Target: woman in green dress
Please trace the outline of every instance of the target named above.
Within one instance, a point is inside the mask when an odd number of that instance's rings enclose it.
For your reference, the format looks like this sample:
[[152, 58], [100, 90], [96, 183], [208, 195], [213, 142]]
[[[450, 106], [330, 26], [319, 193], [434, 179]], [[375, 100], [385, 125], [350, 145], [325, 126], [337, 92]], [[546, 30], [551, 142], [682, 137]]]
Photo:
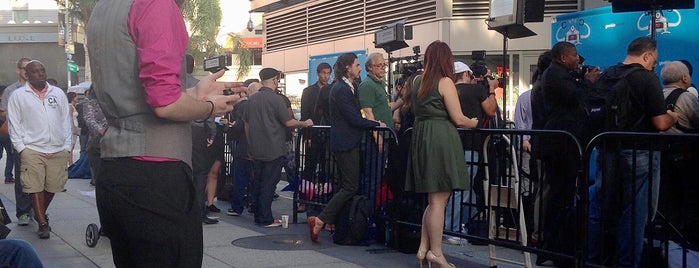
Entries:
[[466, 191], [469, 187], [469, 178], [465, 166], [461, 144], [456, 127], [473, 128], [477, 127], [477, 119], [464, 116], [461, 109], [454, 81], [454, 62], [451, 50], [446, 43], [439, 41], [434, 41], [427, 48], [424, 59], [425, 69], [420, 81], [413, 88], [415, 121], [407, 172], [406, 179], [406, 190], [411, 191], [428, 193], [428, 205], [423, 214], [422, 223], [421, 242], [416, 256], [421, 267], [425, 259], [430, 263], [436, 263], [441, 268], [455, 266], [446, 261], [442, 253], [441, 247], [446, 205], [451, 192], [457, 189]]

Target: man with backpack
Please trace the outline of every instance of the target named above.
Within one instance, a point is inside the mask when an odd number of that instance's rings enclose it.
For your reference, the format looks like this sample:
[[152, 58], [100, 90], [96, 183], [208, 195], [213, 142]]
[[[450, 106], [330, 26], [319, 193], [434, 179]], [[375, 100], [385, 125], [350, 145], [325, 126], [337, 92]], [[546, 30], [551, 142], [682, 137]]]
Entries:
[[[609, 261], [619, 267], [640, 267], [645, 225], [648, 219], [655, 214], [660, 176], [660, 152], [647, 150], [650, 144], [616, 141], [599, 147], [595, 184], [591, 193], [593, 197], [590, 204], [588, 248], [588, 261], [605, 263]], [[606, 114], [607, 122], [604, 131], [638, 132], [652, 133], [669, 129], [678, 122], [678, 114], [666, 109], [659, 81], [653, 70], [658, 58], [656, 42], [648, 37], [641, 37], [632, 41], [627, 48], [627, 55], [625, 61], [607, 69], [599, 79], [597, 86], [605, 87], [613, 92], [610, 102], [616, 105], [616, 110], [611, 110]], [[611, 236], [615, 238], [616, 248], [603, 250], [603, 245], [602, 225], [607, 230], [616, 230]], [[601, 253], [617, 252], [612, 261]]]
[[[542, 152], [541, 158], [544, 162], [544, 174], [542, 186], [542, 197], [543, 207], [541, 224], [542, 230], [542, 248], [566, 254], [572, 254], [573, 248], [571, 242], [573, 233], [569, 229], [573, 220], [573, 203], [575, 183], [579, 166], [579, 156], [568, 152], [578, 152], [573, 139], [558, 135], [552, 135], [541, 139], [547, 141], [540, 144]], [[543, 128], [547, 130], [562, 130], [571, 133], [576, 139], [581, 140], [585, 138], [585, 114], [582, 103], [582, 93], [590, 88], [599, 76], [599, 71], [595, 69], [591, 70], [584, 74], [585, 79], [580, 81], [579, 76], [575, 75], [581, 60], [574, 45], [567, 42], [559, 42], [551, 49], [552, 62], [542, 75], [541, 82], [546, 110]], [[552, 256], [540, 255], [537, 260], [537, 264], [541, 264]], [[561, 260], [553, 260], [557, 263]]]

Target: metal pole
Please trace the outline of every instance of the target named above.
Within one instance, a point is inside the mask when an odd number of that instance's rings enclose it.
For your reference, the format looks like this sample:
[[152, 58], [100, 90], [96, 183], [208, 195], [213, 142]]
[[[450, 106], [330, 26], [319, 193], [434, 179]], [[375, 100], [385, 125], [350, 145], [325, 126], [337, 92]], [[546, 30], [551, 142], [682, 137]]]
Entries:
[[394, 82], [393, 78], [393, 74], [391, 70], [392, 60], [392, 53], [388, 51], [388, 88], [389, 102], [392, 102], [394, 98], [393, 94]]
[[503, 80], [503, 84], [502, 88], [503, 92], [503, 104], [502, 111], [503, 121], [506, 125], [508, 117], [507, 110], [507, 88], [509, 77], [507, 73], [508, 61], [507, 55], [508, 45], [508, 39], [506, 34], [503, 34], [503, 77], [502, 75]]
[[650, 37], [652, 40], [656, 40], [656, 28], [655, 28], [657, 20], [656, 19], [655, 13], [659, 11], [655, 8], [657, 7], [652, 7], [650, 11], [651, 23], [649, 28], [650, 30]]

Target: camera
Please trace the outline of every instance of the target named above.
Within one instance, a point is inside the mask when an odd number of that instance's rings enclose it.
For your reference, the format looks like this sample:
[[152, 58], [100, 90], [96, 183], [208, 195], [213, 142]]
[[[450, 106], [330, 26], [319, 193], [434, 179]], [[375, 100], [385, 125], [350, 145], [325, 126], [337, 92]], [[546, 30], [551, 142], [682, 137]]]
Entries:
[[585, 78], [585, 74], [589, 71], [591, 71], [598, 70], [599, 68], [595, 66], [587, 65], [582, 65], [574, 71], [574, 76], [579, 79], [582, 80], [586, 79]]
[[204, 70], [213, 73], [215, 73], [221, 70], [227, 70], [229, 69], [225, 66], [231, 65], [228, 63], [230, 62], [227, 55], [218, 55], [220, 56], [215, 56], [204, 60]]
[[422, 64], [419, 60], [414, 62], [399, 62], [397, 66], [397, 72], [405, 76], [410, 76], [415, 73], [419, 70], [423, 68]]
[[419, 70], [423, 69], [423, 63], [419, 60], [420, 56], [420, 46], [414, 46], [412, 49], [414, 55], [401, 58], [392, 59], [397, 62], [396, 73], [399, 73], [403, 77], [407, 78], [415, 73]]

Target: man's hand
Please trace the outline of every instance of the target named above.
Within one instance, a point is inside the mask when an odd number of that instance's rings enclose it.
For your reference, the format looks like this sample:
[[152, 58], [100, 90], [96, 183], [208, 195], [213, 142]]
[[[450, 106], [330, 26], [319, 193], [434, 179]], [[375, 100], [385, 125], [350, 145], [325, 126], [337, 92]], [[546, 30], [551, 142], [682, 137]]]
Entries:
[[210, 138], [207, 138], [206, 141], [206, 147], [209, 147], [213, 144], [214, 140]]
[[524, 140], [522, 143], [522, 147], [524, 151], [530, 153], [531, 151], [531, 145], [529, 141], [528, 140]]
[[673, 121], [673, 125], [678, 123], [680, 114], [676, 112], [669, 110], [665, 111], [671, 116]]
[[308, 119], [302, 122], [303, 123], [303, 127], [310, 127], [314, 125], [313, 121], [310, 119]]
[[212, 116], [222, 116], [229, 112], [233, 110], [235, 104], [240, 103], [240, 95], [213, 95], [208, 97], [208, 100], [213, 102], [214, 106], [213, 113], [212, 111]]
[[243, 86], [241, 82], [217, 82], [216, 80], [223, 76], [225, 74], [225, 70], [220, 70], [219, 72], [213, 73], [200, 80], [198, 84], [194, 87], [192, 92], [194, 97], [200, 100], [207, 100], [210, 96], [215, 95], [223, 95], [224, 89], [229, 88], [235, 93], [246, 92], [247, 94], [247, 88]]
[[594, 83], [597, 81], [601, 74], [600, 70], [597, 68], [590, 68], [592, 69], [588, 69], [588, 70], [585, 74], [585, 79], [591, 81], [589, 82]]

